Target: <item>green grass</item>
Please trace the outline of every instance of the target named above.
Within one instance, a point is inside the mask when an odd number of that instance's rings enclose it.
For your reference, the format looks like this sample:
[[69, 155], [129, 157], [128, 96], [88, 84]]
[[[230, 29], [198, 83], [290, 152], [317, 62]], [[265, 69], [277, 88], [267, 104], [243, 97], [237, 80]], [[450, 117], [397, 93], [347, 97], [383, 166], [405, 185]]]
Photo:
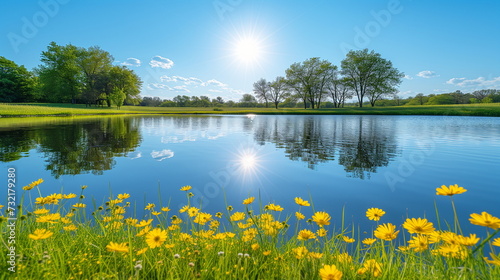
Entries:
[[438, 115], [477, 116], [500, 116], [500, 103], [485, 104], [445, 105], [419, 106], [369, 107], [357, 108], [359, 107], [352, 107], [329, 109], [314, 109], [286, 108], [281, 109], [267, 108], [228, 108], [224, 107], [214, 110], [216, 108], [210, 107], [205, 108], [197, 107], [155, 107], [133, 106], [124, 106], [119, 109], [115, 107], [86, 107], [80, 104], [61, 104], [45, 103], [37, 104], [33, 103], [21, 104], [5, 104], [0, 104], [0, 117], [50, 116], [100, 115], [121, 114], [247, 114], [251, 113], [258, 114], [327, 114], [350, 115]]
[[[244, 197], [237, 201], [230, 201], [220, 209], [222, 217], [216, 213], [206, 213], [193, 205], [192, 194], [186, 189], [186, 207], [180, 210], [164, 208], [170, 206], [147, 204], [144, 215], [135, 214], [137, 209], [126, 194], [111, 196], [101, 204], [84, 196], [85, 186], [79, 195], [49, 194], [39, 180], [30, 184], [31, 190], [17, 189], [16, 202], [24, 207], [15, 210], [16, 228], [11, 230], [11, 222], [2, 217], [0, 224], [3, 246], [0, 262], [0, 279], [236, 279], [290, 279], [299, 280], [322, 279], [341, 279], [320, 277], [325, 265], [332, 265], [343, 274], [343, 279], [500, 279], [500, 259], [491, 264], [483, 259], [482, 248], [488, 244], [493, 252], [500, 243], [500, 239], [492, 239], [500, 230], [490, 230], [486, 239], [466, 238], [453, 229], [440, 229], [444, 221], [426, 221], [421, 234], [411, 233], [407, 220], [402, 226], [397, 224], [394, 234], [408, 241], [423, 238], [421, 242], [396, 241], [395, 236], [378, 235], [374, 232], [360, 233], [355, 225], [345, 225], [343, 215], [317, 214], [312, 203], [301, 201], [289, 209], [283, 209], [278, 205], [264, 205], [262, 201], [252, 201], [243, 205]], [[469, 217], [456, 217], [449, 228], [456, 228]], [[14, 250], [15, 258], [14, 272], [9, 271], [10, 250]], [[379, 221], [370, 221], [377, 230], [382, 223], [391, 223], [382, 215]], [[6, 246], [13, 235], [15, 249]], [[500, 228], [499, 220], [490, 224], [490, 228]], [[366, 237], [374, 239], [370, 245], [363, 244]], [[6, 205], [1, 211], [8, 217], [10, 213]], [[485, 227], [477, 226], [478, 232], [485, 232]], [[296, 212], [304, 213], [305, 218], [297, 217]], [[37, 230], [45, 230], [42, 235]]]

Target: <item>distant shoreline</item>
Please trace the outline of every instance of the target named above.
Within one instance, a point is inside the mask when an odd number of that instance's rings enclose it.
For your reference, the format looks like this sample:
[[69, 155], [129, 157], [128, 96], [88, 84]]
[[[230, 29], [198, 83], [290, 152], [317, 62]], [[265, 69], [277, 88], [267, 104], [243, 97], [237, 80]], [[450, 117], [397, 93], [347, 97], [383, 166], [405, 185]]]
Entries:
[[0, 118], [23, 117], [23, 118], [32, 117], [58, 117], [81, 116], [102, 116], [125, 115], [146, 115], [159, 114], [163, 115], [186, 114], [246, 114], [269, 115], [417, 115], [440, 116], [479, 116], [500, 117], [500, 103], [478, 104], [438, 105], [370, 107], [356, 107], [312, 109], [294, 108], [283, 108], [279, 109], [269, 108], [259, 108], [195, 107], [156, 107], [134, 106], [122, 106], [121, 109], [102, 107], [86, 107], [80, 104], [24, 104], [0, 104]]

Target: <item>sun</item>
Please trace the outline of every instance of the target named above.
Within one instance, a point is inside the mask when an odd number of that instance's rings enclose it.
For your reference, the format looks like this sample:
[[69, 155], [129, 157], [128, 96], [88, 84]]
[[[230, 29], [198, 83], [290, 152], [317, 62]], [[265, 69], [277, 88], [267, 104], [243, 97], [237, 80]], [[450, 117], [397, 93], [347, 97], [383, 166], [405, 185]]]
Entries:
[[233, 54], [237, 60], [241, 63], [248, 65], [258, 63], [262, 56], [263, 48], [261, 41], [254, 37], [245, 37], [237, 40], [234, 44]]
[[251, 154], [243, 154], [240, 159], [240, 163], [242, 168], [246, 170], [255, 168], [256, 162], [256, 160], [255, 155]]

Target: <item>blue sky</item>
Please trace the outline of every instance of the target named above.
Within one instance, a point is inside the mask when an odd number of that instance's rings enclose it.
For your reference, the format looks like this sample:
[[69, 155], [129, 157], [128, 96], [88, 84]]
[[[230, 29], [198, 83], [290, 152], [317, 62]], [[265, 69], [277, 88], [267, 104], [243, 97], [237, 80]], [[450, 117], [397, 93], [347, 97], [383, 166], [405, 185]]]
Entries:
[[70, 43], [80, 47], [99, 46], [113, 55], [116, 64], [126, 64], [144, 80], [142, 96], [156, 96], [170, 99], [177, 95], [207, 95], [213, 98], [220, 95], [226, 100], [238, 100], [243, 93], [251, 93], [253, 83], [260, 78], [272, 79], [285, 75], [285, 71], [291, 64], [313, 57], [321, 57], [339, 66], [347, 50], [367, 48], [376, 51], [407, 75], [399, 88], [401, 97], [461, 90], [467, 92], [484, 88], [500, 88], [500, 38], [499, 1], [440, 1], [382, 0], [274, 1], [227, 0], [193, 1], [170, 0], [114, 1], [40, 0], [36, 1], [3, 1], [0, 5], [0, 55], [30, 69], [40, 64], [40, 55], [51, 41], [64, 45]]

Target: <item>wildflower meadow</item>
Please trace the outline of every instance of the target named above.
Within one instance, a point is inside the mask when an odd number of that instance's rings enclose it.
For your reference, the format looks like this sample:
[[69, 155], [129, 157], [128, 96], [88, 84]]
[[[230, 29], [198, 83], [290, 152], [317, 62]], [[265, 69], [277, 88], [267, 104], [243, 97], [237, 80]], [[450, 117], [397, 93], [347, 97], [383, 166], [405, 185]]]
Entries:
[[[344, 227], [343, 215], [313, 210], [313, 216], [305, 216], [303, 209], [314, 206], [312, 202], [296, 196], [294, 209], [284, 209], [277, 201], [267, 203], [253, 197], [242, 197], [240, 201], [229, 201], [217, 213], [208, 213], [194, 204], [190, 186], [184, 186], [179, 189], [186, 194], [185, 206], [179, 209], [171, 209], [169, 205], [145, 204], [146, 216], [137, 217], [128, 193], [116, 194], [101, 205], [90, 205], [85, 198], [86, 186], [82, 186], [80, 194], [68, 193], [44, 194], [43, 180], [39, 179], [21, 189], [16, 210], [2, 204], [0, 226], [2, 230], [1, 279], [324, 279], [500, 279], [500, 256], [497, 252], [500, 245], [500, 238], [496, 236], [500, 230], [500, 219], [488, 213], [471, 213], [469, 217], [458, 217], [453, 199], [454, 195], [467, 195], [466, 189], [457, 185], [443, 186], [436, 189], [436, 195], [449, 197], [451, 207], [455, 213], [453, 221], [443, 221], [409, 216], [401, 225], [384, 220], [385, 210], [374, 207], [366, 210], [366, 217], [358, 217], [373, 224], [373, 231], [362, 235], [355, 226]], [[477, 224], [477, 233], [462, 234], [460, 223]], [[15, 210], [15, 219], [11, 217]]]

